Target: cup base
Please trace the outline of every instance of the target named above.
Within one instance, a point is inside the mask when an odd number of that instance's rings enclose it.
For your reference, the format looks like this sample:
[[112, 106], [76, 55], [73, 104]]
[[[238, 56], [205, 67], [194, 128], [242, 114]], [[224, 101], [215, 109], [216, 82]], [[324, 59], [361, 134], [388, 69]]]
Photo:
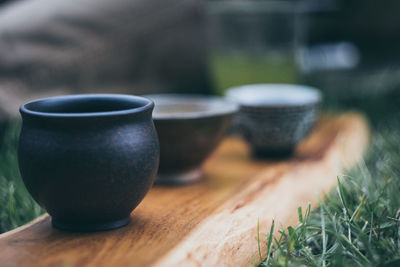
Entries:
[[203, 179], [204, 175], [203, 171], [200, 168], [188, 171], [179, 173], [175, 173], [167, 174], [159, 173], [155, 181], [155, 184], [160, 185], [181, 185], [194, 183], [199, 181]]
[[130, 221], [130, 217], [127, 217], [122, 219], [113, 221], [100, 223], [96, 224], [80, 224], [66, 223], [52, 218], [52, 226], [57, 229], [62, 230], [74, 232], [90, 232], [103, 231], [115, 229], [127, 225]]

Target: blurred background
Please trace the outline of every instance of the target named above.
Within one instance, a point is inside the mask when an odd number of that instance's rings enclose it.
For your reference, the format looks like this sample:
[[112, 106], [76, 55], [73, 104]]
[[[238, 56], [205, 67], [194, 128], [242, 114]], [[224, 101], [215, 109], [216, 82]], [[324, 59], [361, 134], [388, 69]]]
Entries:
[[214, 93], [221, 94], [230, 86], [252, 83], [300, 83], [312, 85], [322, 89], [327, 98], [342, 101], [373, 98], [381, 95], [393, 93], [400, 85], [400, 54], [397, 50], [400, 44], [400, 21], [397, 16], [400, 6], [397, 0], [337, 0], [210, 0], [206, 1], [182, 0], [153, 1], [103, 0], [83, 0], [78, 4], [63, 0], [0, 0], [0, 117], [16, 116], [19, 105], [30, 99], [44, 96], [71, 93], [100, 92], [117, 92], [138, 94], [160, 92]]
[[0, 232], [13, 228], [33, 218], [43, 211], [30, 199], [20, 181], [16, 160], [17, 135], [19, 130], [18, 107], [26, 101], [45, 96], [76, 93], [100, 92], [140, 94], [174, 92], [183, 93], [222, 94], [229, 87], [243, 84], [260, 83], [297, 83], [315, 86], [324, 92], [324, 111], [360, 110], [367, 114], [373, 128], [379, 131], [380, 127], [396, 127], [400, 112], [400, 18], [400, 1], [396, 0], [207, 0], [82, 0], [78, 2], [63, 0], [0, 0]]

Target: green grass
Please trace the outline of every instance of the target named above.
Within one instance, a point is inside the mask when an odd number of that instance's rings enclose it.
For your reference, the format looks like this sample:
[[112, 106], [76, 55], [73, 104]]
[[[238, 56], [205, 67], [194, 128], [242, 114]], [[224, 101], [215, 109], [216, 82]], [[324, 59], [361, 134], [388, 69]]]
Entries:
[[[289, 227], [281, 231], [274, 239], [273, 245], [266, 260], [259, 266], [400, 266], [400, 161], [399, 144], [400, 136], [397, 130], [392, 131], [387, 130], [374, 134], [372, 146], [366, 160], [345, 175], [338, 177], [338, 185], [321, 203], [319, 208], [313, 211], [307, 210], [303, 216], [303, 211], [299, 210], [299, 223], [296, 228]], [[267, 237], [264, 242], [268, 242]]]
[[0, 213], [0, 233], [13, 229], [37, 217], [43, 213], [42, 209], [35, 203], [26, 190], [20, 177], [17, 161], [17, 140], [20, 124], [16, 122], [12, 123], [2, 123], [2, 133], [0, 136]]
[[[397, 93], [380, 99], [358, 101], [353, 101], [351, 107], [355, 106], [365, 111], [371, 121], [372, 129], [372, 143], [364, 161], [354, 168], [338, 178], [338, 186], [321, 200], [320, 207], [313, 211], [308, 210], [304, 211], [298, 210], [299, 222], [297, 226], [281, 229], [274, 238], [268, 254], [261, 256], [265, 259], [260, 266], [400, 266], [400, 121], [399, 94]], [[328, 106], [343, 109], [347, 104], [340, 105], [328, 103]], [[268, 245], [270, 241], [270, 234], [260, 240]]]

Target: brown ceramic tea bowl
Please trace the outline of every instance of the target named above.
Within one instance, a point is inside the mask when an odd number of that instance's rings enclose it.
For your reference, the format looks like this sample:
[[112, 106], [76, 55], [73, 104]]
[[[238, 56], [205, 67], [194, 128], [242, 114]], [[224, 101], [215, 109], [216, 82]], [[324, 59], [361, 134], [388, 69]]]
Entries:
[[232, 116], [238, 110], [237, 105], [218, 97], [201, 95], [167, 94], [145, 95], [155, 102], [155, 109], [153, 114], [153, 118], [159, 138], [160, 144], [160, 166], [156, 183], [161, 184], [184, 184], [193, 182], [199, 180], [204, 177], [201, 166], [204, 161], [215, 149], [222, 139], [230, 123]]

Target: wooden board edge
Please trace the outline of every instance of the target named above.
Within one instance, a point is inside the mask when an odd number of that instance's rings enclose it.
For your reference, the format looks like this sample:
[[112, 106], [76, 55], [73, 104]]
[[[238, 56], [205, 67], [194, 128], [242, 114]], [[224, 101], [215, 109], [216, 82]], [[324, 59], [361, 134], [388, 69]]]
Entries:
[[50, 216], [46, 213], [42, 215], [41, 215], [35, 219], [19, 227], [9, 231], [0, 234], [0, 240], [3, 239], [4, 239], [10, 236], [18, 233], [21, 232], [37, 223], [40, 223], [41, 221], [46, 219], [46, 218]]

